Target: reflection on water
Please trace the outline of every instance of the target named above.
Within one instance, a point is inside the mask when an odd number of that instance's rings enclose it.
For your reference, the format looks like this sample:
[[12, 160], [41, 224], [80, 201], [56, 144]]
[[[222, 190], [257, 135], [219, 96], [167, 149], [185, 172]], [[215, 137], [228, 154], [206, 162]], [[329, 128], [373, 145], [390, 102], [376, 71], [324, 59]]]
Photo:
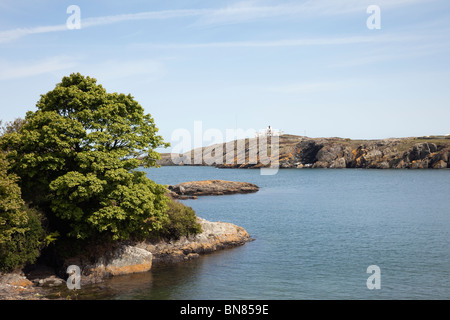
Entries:
[[54, 290], [49, 297], [54, 298], [60, 297], [81, 300], [104, 299], [131, 300], [173, 300], [192, 299], [192, 297], [198, 295], [195, 284], [201, 282], [199, 278], [203, 272], [209, 273], [214, 279], [214, 273], [224, 272], [222, 269], [230, 267], [230, 256], [234, 255], [240, 248], [232, 248], [208, 254], [195, 259], [183, 262], [171, 264], [162, 264], [154, 265], [151, 270], [147, 272], [113, 277], [101, 283], [88, 285], [82, 285], [82, 288], [76, 292], [60, 287]]

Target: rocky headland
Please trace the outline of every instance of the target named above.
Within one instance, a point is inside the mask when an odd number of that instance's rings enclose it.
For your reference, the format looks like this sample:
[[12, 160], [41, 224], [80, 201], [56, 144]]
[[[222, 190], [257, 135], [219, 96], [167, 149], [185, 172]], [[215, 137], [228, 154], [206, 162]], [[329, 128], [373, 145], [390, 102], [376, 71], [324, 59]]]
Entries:
[[[340, 138], [313, 138], [291, 135], [283, 135], [278, 138], [278, 155], [269, 160], [273, 163], [277, 163], [280, 168], [356, 168], [379, 169], [439, 169], [450, 168], [450, 136], [436, 136], [401, 138], [395, 138], [375, 140], [355, 140]], [[163, 166], [170, 165], [210, 165], [220, 168], [260, 168], [266, 166], [259, 161], [255, 162], [249, 161], [253, 146], [257, 145], [253, 138], [231, 142], [236, 148], [226, 148], [230, 143], [210, 146], [200, 151], [206, 153], [222, 151], [223, 155], [215, 158], [220, 160], [213, 163], [205, 161], [199, 164], [194, 161], [194, 154], [199, 154], [198, 149], [182, 154], [162, 154], [162, 159], [157, 163]], [[253, 152], [259, 158], [259, 149]], [[230, 164], [229, 159], [234, 159]]]

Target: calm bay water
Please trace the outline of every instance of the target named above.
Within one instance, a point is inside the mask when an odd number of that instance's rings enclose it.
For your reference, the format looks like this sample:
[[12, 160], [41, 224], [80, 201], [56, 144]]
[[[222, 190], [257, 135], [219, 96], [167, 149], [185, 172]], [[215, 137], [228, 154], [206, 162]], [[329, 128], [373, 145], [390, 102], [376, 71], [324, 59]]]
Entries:
[[[450, 299], [450, 170], [285, 169], [272, 176], [261, 176], [259, 170], [231, 169], [219, 169], [208, 167], [163, 167], [145, 170], [151, 179], [162, 184], [174, 184], [187, 181], [217, 179], [252, 182], [259, 186], [261, 190], [253, 194], [201, 197], [183, 202], [195, 209], [198, 216], [211, 221], [226, 221], [244, 227], [255, 240], [239, 247], [221, 251], [193, 260], [170, 266], [156, 267], [146, 273], [118, 277], [88, 289], [89, 294], [101, 299], [334, 299]], [[370, 274], [365, 272], [369, 265], [377, 265], [381, 271], [381, 289], [369, 290], [365, 283]]]

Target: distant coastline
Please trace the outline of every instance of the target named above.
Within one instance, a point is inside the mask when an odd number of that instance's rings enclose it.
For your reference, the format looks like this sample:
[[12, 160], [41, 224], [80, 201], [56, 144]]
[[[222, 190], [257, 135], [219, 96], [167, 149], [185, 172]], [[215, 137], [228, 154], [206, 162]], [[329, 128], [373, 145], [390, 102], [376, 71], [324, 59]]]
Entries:
[[[450, 135], [444, 136], [435, 136], [400, 138], [394, 138], [374, 140], [354, 140], [334, 137], [330, 138], [314, 138], [284, 134], [278, 137], [279, 143], [278, 157], [271, 159], [272, 163], [277, 163], [280, 168], [356, 168], [379, 169], [441, 169], [450, 168]], [[201, 150], [195, 149], [182, 154], [162, 153], [161, 159], [157, 161], [157, 165], [164, 166], [194, 165], [207, 166], [214, 166], [218, 168], [259, 168], [267, 166], [261, 163], [249, 161], [250, 146], [255, 138], [236, 141], [210, 146]], [[223, 157], [214, 155], [219, 161], [212, 163], [194, 161], [194, 155], [200, 152], [222, 152]], [[239, 145], [243, 148], [235, 148], [231, 150], [232, 155], [226, 145], [230, 144]], [[235, 159], [231, 164], [225, 159]], [[236, 159], [245, 159], [240, 162]]]

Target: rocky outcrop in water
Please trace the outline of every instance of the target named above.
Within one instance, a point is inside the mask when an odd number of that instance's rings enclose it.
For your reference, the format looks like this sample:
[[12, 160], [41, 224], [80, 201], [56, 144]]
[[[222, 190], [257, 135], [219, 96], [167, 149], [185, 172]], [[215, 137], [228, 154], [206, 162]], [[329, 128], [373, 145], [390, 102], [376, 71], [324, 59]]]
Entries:
[[205, 180], [203, 181], [194, 181], [181, 183], [176, 185], [172, 185], [168, 186], [168, 190], [170, 191], [173, 198], [181, 199], [191, 197], [203, 196], [208, 195], [221, 195], [243, 193], [251, 193], [259, 191], [259, 187], [254, 184], [246, 182], [242, 182], [219, 180]]

